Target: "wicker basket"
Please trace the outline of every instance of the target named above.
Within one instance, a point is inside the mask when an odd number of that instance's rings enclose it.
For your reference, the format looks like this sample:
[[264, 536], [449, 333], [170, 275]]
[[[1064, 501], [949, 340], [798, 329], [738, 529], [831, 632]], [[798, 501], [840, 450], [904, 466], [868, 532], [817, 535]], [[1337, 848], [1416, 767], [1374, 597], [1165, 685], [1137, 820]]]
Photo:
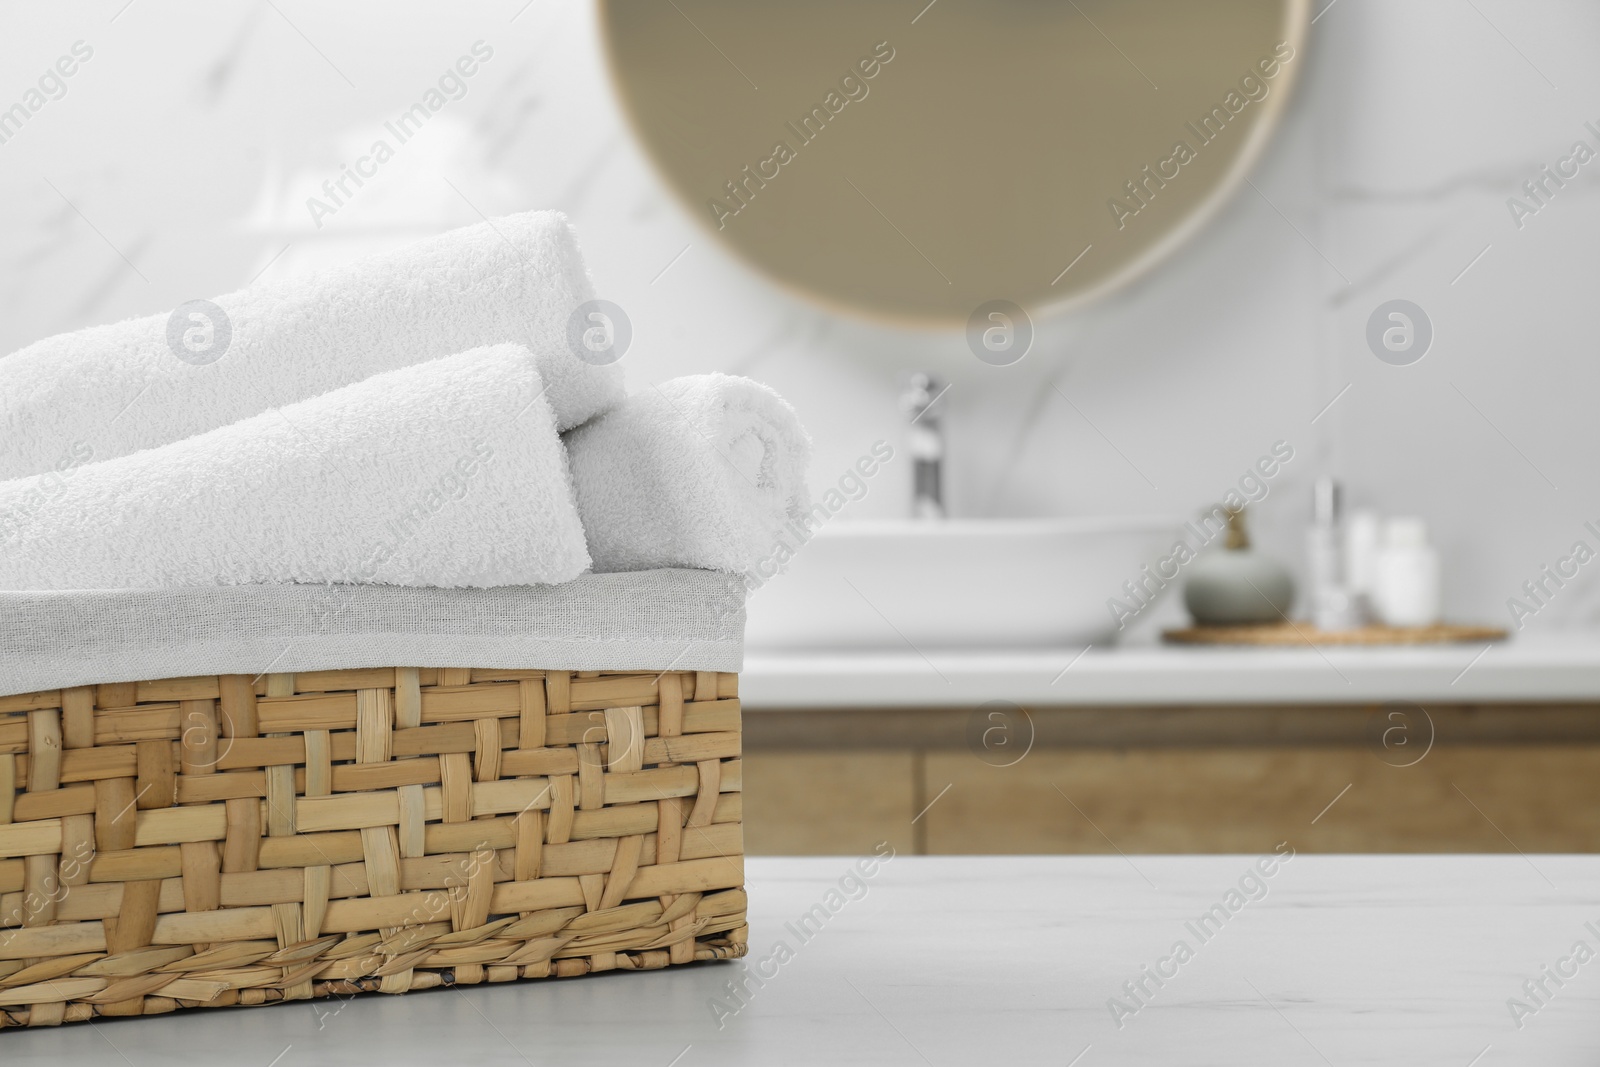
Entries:
[[567, 672], [391, 668], [282, 675], [205, 677], [104, 685], [0, 698], [0, 1027], [170, 1012], [179, 1008], [254, 1004], [670, 965], [745, 955], [747, 935], [743, 878], [737, 675], [700, 672]]

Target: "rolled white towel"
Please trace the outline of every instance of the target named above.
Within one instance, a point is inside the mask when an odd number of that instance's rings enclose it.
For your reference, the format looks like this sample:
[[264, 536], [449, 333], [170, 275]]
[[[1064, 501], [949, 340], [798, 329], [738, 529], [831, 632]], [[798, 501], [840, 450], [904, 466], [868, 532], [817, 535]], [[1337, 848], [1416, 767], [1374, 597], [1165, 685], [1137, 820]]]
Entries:
[[521, 346], [500, 344], [405, 368], [172, 444], [57, 473], [0, 483], [0, 588], [37, 590], [228, 585], [250, 583], [360, 583], [445, 587], [478, 587], [566, 582], [583, 572], [589, 563], [564, 454], [534, 358]]
[[632, 395], [621, 406], [566, 435], [577, 503], [596, 572], [638, 570], [659, 567], [689, 567], [743, 573], [771, 556], [786, 525], [803, 522], [810, 502], [805, 479], [811, 444], [791, 406], [770, 388], [745, 378], [712, 374], [675, 379]]
[[214, 299], [210, 308], [185, 305], [173, 311], [43, 339], [0, 360], [0, 480], [41, 473], [68, 462], [76, 449], [102, 460], [169, 443], [389, 371], [488, 344], [521, 343], [535, 354], [559, 428], [573, 427], [624, 399], [621, 365], [576, 356], [568, 331], [575, 311], [594, 296], [573, 234], [562, 214], [530, 212], [474, 225], [315, 275], [260, 285]]

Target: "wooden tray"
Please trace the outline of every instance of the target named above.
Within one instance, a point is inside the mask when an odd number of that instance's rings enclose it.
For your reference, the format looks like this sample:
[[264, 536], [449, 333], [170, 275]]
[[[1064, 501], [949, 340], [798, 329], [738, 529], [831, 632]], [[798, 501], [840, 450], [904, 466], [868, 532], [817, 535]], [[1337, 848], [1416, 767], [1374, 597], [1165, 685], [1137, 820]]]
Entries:
[[1289, 646], [1306, 644], [1355, 646], [1408, 645], [1496, 641], [1505, 639], [1508, 635], [1506, 630], [1494, 627], [1441, 624], [1427, 627], [1401, 628], [1372, 625], [1345, 631], [1320, 631], [1309, 622], [1279, 623], [1228, 626], [1199, 626], [1163, 631], [1163, 637], [1169, 643], [1199, 645]]

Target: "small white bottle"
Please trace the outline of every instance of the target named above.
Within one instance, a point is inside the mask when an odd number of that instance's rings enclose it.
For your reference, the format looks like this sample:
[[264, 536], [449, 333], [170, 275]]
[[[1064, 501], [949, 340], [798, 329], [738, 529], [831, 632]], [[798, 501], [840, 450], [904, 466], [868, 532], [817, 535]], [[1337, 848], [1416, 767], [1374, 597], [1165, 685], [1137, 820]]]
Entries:
[[1392, 518], [1384, 525], [1383, 538], [1375, 560], [1373, 594], [1378, 616], [1385, 625], [1393, 627], [1423, 627], [1437, 624], [1440, 616], [1440, 561], [1437, 553], [1428, 542], [1426, 523], [1418, 517]]
[[1313, 519], [1307, 543], [1312, 620], [1315, 627], [1322, 632], [1336, 632], [1351, 629], [1359, 624], [1352, 597], [1345, 583], [1343, 552], [1344, 547], [1340, 519], [1341, 500], [1338, 483], [1326, 476], [1317, 480], [1313, 489]]
[[1350, 512], [1344, 531], [1344, 567], [1345, 583], [1354, 601], [1360, 624], [1376, 622], [1377, 616], [1373, 601], [1376, 559], [1380, 542], [1382, 523], [1377, 513], [1366, 508]]

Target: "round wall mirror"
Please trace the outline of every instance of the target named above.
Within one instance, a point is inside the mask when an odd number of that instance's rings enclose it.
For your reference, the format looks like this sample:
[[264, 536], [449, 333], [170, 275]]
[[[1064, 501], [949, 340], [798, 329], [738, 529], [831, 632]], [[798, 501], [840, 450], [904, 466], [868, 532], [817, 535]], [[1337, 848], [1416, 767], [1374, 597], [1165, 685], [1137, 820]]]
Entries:
[[1036, 312], [1089, 299], [1136, 277], [1191, 234], [1240, 183], [1271, 133], [1304, 60], [1308, 0], [895, 0], [809, 0], [802, 4], [764, 4], [727, 0], [602, 0], [601, 17], [615, 79], [638, 136], [674, 191], [719, 240], [780, 283], [831, 306], [917, 325], [961, 325], [984, 303], [1002, 299]]

